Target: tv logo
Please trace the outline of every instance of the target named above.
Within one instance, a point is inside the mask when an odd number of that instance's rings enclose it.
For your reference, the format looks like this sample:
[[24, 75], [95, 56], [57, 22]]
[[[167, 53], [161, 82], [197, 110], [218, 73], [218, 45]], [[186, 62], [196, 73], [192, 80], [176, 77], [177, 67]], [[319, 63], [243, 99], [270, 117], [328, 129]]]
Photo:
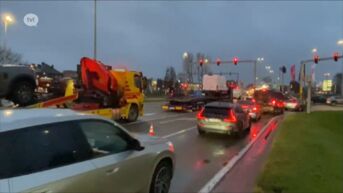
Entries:
[[36, 27], [39, 21], [39, 20], [38, 16], [32, 13], [27, 13], [29, 14], [26, 14], [23, 20], [26, 25], [30, 27]]

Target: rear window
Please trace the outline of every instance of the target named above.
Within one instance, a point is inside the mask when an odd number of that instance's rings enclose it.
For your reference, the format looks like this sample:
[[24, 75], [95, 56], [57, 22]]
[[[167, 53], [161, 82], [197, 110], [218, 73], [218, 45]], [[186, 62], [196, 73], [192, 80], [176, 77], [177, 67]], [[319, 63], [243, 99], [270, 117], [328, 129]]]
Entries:
[[215, 107], [205, 107], [203, 114], [204, 117], [209, 118], [221, 118], [219, 119], [227, 118], [229, 113], [228, 113], [231, 109], [231, 108]]

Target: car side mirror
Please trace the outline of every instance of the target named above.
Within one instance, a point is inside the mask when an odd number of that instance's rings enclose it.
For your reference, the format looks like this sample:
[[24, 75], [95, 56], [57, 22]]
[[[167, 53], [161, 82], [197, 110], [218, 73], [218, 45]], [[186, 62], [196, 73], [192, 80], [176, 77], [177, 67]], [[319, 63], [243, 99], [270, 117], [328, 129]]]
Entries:
[[131, 142], [131, 145], [132, 149], [139, 151], [144, 150], [144, 148], [141, 144], [139, 140], [135, 139], [134, 138]]

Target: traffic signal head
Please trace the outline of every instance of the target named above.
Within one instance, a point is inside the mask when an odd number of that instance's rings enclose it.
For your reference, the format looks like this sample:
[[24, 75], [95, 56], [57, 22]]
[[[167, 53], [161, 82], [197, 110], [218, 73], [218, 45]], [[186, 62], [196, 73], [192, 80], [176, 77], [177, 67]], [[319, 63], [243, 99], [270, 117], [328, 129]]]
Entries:
[[335, 62], [337, 62], [339, 57], [339, 53], [337, 52], [336, 51], [333, 55], [333, 58]]
[[239, 60], [238, 57], [234, 57], [233, 60], [233, 64], [236, 65], [237, 65]]
[[285, 74], [287, 70], [288, 69], [284, 66], [281, 67], [281, 71], [284, 75]]
[[216, 62], [216, 63], [218, 67], [221, 63], [221, 60], [218, 58], [217, 57]]
[[199, 65], [202, 66], [204, 64], [204, 60], [202, 59], [199, 60]]
[[317, 64], [319, 60], [319, 55], [315, 54], [313, 58], [315, 64], [316, 63]]

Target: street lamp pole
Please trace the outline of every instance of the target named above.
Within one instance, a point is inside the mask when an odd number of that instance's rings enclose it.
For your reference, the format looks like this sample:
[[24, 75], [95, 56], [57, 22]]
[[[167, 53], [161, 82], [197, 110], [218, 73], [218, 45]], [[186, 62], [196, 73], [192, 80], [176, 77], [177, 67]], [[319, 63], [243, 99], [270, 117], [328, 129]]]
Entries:
[[[341, 79], [341, 96], [343, 96], [343, 61], [342, 59], [342, 64]], [[338, 41], [337, 44], [337, 45], [342, 46], [343, 49], [343, 40], [343, 39], [342, 39]], [[342, 57], [343, 55], [343, 50], [342, 51]]]
[[96, 61], [97, 57], [97, 0], [94, 0], [94, 58]]

